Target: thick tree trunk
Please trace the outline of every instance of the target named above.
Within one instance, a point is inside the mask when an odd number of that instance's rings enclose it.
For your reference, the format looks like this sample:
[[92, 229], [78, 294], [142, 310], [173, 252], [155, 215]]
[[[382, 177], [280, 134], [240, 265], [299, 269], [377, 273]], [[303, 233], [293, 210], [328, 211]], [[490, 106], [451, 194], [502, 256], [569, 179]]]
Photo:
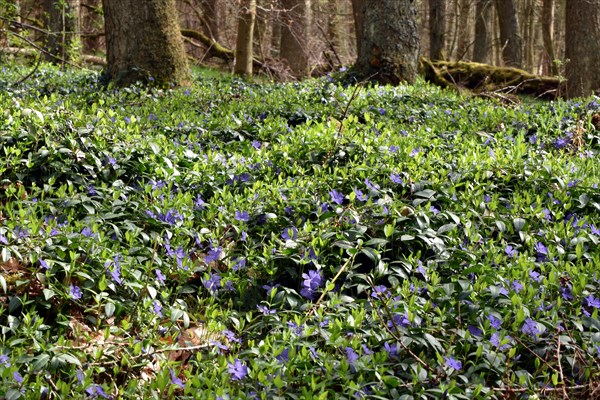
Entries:
[[136, 81], [151, 82], [156, 85], [181, 84], [188, 80], [189, 74], [185, 52], [178, 22], [175, 0], [103, 0], [104, 9], [108, 67], [106, 71], [112, 81], [119, 85], [127, 85]]
[[446, 23], [446, 0], [429, 0], [429, 27], [430, 47], [429, 56], [431, 60], [441, 60], [445, 59], [445, 45]]
[[70, 0], [66, 1], [52, 0], [44, 0], [43, 4], [47, 29], [48, 33], [45, 42], [45, 60], [54, 63], [60, 63], [60, 59], [67, 61], [73, 58], [76, 59], [78, 50], [79, 42], [80, 21], [79, 16], [80, 8], [80, 4], [79, 0]]
[[282, 15], [283, 21], [281, 36], [280, 58], [287, 63], [296, 77], [305, 77], [308, 73], [308, 55], [307, 46], [308, 48], [307, 23], [309, 18], [308, 14], [309, 6], [306, 0], [282, 0], [282, 8], [285, 10]]
[[473, 54], [473, 61], [480, 63], [489, 63], [490, 44], [491, 42], [490, 27], [488, 22], [491, 18], [492, 5], [490, 0], [476, 0], [476, 15]]
[[566, 96], [570, 98], [597, 94], [600, 89], [600, 0], [567, 0], [566, 15], [565, 57], [570, 61], [566, 64], [567, 91]]
[[500, 30], [500, 37], [503, 61], [506, 66], [518, 67], [522, 67], [522, 38], [520, 34], [518, 15], [515, 0], [495, 0]]
[[234, 73], [238, 75], [252, 76], [253, 70], [253, 42], [254, 28], [256, 16], [256, 0], [242, 0], [239, 12], [238, 21], [238, 30], [235, 56], [236, 54], [236, 60], [234, 69]]
[[545, 61], [546, 66], [545, 71], [547, 71], [554, 76], [558, 75], [558, 69], [554, 59], [556, 59], [554, 47], [554, 0], [543, 0], [542, 7], [542, 33], [544, 48], [546, 54]]
[[362, 26], [358, 34], [360, 38], [356, 68], [359, 73], [382, 83], [398, 84], [404, 80], [412, 84], [417, 76], [419, 52], [419, 42], [417, 20], [415, 4], [413, 0], [362, 0], [363, 5], [361, 11]]

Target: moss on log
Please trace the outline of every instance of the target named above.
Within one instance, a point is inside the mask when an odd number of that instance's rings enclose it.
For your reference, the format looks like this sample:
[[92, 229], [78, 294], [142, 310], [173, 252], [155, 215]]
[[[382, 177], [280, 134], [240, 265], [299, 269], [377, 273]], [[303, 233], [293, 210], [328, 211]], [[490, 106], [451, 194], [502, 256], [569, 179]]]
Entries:
[[422, 58], [421, 63], [421, 74], [425, 79], [434, 84], [446, 88], [454, 88], [458, 90], [467, 90], [475, 94], [498, 93], [517, 95], [526, 95], [544, 99], [554, 99], [559, 97], [563, 83], [560, 78], [534, 75], [516, 68], [501, 67], [471, 62], [462, 62], [432, 61]]

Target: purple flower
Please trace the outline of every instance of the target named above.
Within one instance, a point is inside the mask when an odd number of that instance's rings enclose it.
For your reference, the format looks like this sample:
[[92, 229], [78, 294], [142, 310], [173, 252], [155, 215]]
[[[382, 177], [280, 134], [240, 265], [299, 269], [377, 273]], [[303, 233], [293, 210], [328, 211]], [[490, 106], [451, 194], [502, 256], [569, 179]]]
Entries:
[[590, 294], [589, 296], [585, 298], [587, 305], [587, 306], [592, 307], [597, 309], [600, 308], [600, 299], [595, 297], [593, 294]]
[[375, 192], [379, 191], [380, 188], [379, 185], [372, 183], [367, 177], [364, 182], [368, 189]]
[[170, 370], [171, 384], [174, 384], [180, 387], [180, 388], [184, 388], [185, 386], [180, 378], [179, 379], [172, 368], [171, 369], [170, 367], [169, 372]]
[[444, 357], [446, 366], [455, 370], [458, 371], [462, 369], [462, 364], [461, 362], [456, 360], [451, 356], [449, 357]]
[[2, 365], [6, 367], [10, 367], [10, 361], [9, 357], [3, 354], [0, 354], [0, 365]]
[[512, 286], [516, 293], [518, 293], [524, 289], [524, 288], [521, 283], [517, 280], [515, 280], [512, 282]]
[[91, 229], [92, 228], [86, 227], [81, 231], [81, 235], [92, 238], [96, 236]]
[[430, 206], [430, 211], [435, 215], [436, 215], [441, 211], [438, 209], [433, 205]]
[[555, 140], [554, 145], [556, 149], [561, 149], [566, 147], [569, 143], [569, 139], [566, 137], [562, 138], [559, 138]]
[[222, 252], [222, 247], [216, 246], [218, 247], [213, 247], [211, 243], [210, 248], [204, 260], [207, 264], [209, 264], [218, 260], [219, 260]]
[[109, 397], [106, 393], [101, 385], [94, 384], [90, 386], [85, 390], [92, 399], [96, 398], [99, 396], [108, 399]]
[[117, 163], [116, 159], [113, 157], [109, 156], [107, 159], [108, 165], [109, 163], [112, 167], [116, 167]]
[[393, 344], [390, 345], [387, 341], [384, 344], [384, 349], [388, 354], [391, 357], [397, 356], [398, 354], [397, 345], [393, 343]]
[[16, 371], [13, 373], [13, 377], [16, 382], [20, 384], [22, 383], [24, 379], [18, 371]]
[[246, 259], [244, 258], [240, 258], [235, 260], [236, 261], [232, 268], [233, 271], [238, 271], [246, 267]]
[[240, 339], [236, 337], [235, 333], [227, 329], [226, 329], [222, 331], [222, 333], [230, 342], [234, 342], [241, 343], [241, 341]]
[[[511, 347], [509, 343], [502, 345], [501, 344], [500, 336], [498, 332], [494, 332], [491, 337], [490, 339], [490, 343], [496, 347], [501, 351], [505, 351]], [[504, 339], [506, 339], [511, 340], [512, 338], [511, 337], [507, 335]]]
[[403, 314], [395, 314], [393, 315], [391, 320], [389, 320], [387, 324], [389, 328], [399, 327], [403, 327], [405, 328], [409, 326], [410, 326], [410, 321], [407, 313]]
[[46, 261], [42, 259], [39, 259], [40, 264], [41, 268], [46, 269], [44, 270], [49, 270], [50, 268], [50, 267]]
[[302, 284], [303, 288], [301, 290], [301, 294], [305, 297], [309, 299], [314, 299], [315, 291], [320, 287], [323, 282], [322, 276], [320, 272], [316, 270], [309, 270], [308, 274], [304, 273], [302, 275], [303, 280]]
[[158, 300], [154, 300], [153, 305], [153, 309], [155, 314], [160, 317], [163, 317], [162, 311], [162, 307], [159, 301]]
[[243, 232], [242, 230], [240, 240], [244, 242], [248, 241], [247, 240], [248, 235], [247, 234], [244, 230]]
[[562, 295], [563, 299], [569, 301], [574, 299], [574, 297], [572, 293], [571, 288], [570, 286], [561, 286], [560, 289], [561, 297]]
[[392, 153], [396, 153], [399, 149], [399, 147], [395, 145], [393, 145], [389, 147], [389, 152]]
[[295, 334], [299, 336], [302, 335], [304, 327], [303, 326], [291, 321], [287, 321], [287, 326], [291, 328]]
[[412, 157], [416, 156], [419, 152], [420, 150], [417, 148], [413, 148], [409, 155], [411, 157]]
[[481, 329], [473, 325], [468, 325], [468, 329], [471, 335], [474, 336], [479, 336], [477, 337], [483, 336], [483, 333]]
[[346, 347], [345, 349], [346, 353], [346, 357], [349, 364], [353, 366], [354, 366], [354, 362], [359, 358], [358, 354], [350, 347]]
[[378, 299], [382, 298], [386, 298], [390, 296], [390, 292], [388, 288], [386, 286], [382, 285], [378, 285], [374, 287], [374, 291], [371, 294], [372, 297]]
[[0, 235], [0, 244], [8, 244], [8, 240], [7, 237], [1, 234]]
[[512, 258], [513, 258], [517, 255], [517, 251], [510, 245], [507, 245], [504, 250], [506, 254], [507, 255]]
[[367, 201], [368, 197], [364, 195], [364, 193], [359, 189], [353, 188], [355, 189], [353, 189], [357, 199], [362, 202]]
[[538, 328], [538, 326], [536, 322], [530, 318], [527, 318], [522, 328], [522, 332], [534, 338], [536, 338], [538, 334], [542, 333], [541, 332]]
[[282, 239], [286, 240], [293, 240], [297, 239], [298, 235], [298, 231], [296, 227], [295, 226], [291, 226], [291, 227], [286, 228], [282, 231], [281, 235]]
[[329, 211], [329, 207], [328, 203], [324, 202], [319, 205], [319, 211], [323, 213]]
[[529, 274], [530, 278], [535, 281], [537, 282], [541, 282], [542, 278], [539, 272], [535, 271], [530, 271]]
[[218, 274], [214, 273], [211, 273], [211, 275], [209, 279], [205, 279], [203, 280], [203, 284], [205, 288], [213, 293], [215, 293], [221, 286], [221, 278]]
[[82, 295], [82, 293], [81, 289], [77, 286], [73, 285], [70, 285], [69, 290], [69, 294], [70, 298], [74, 300], [78, 300], [81, 299]]
[[276, 310], [272, 310], [267, 307], [262, 305], [258, 305], [257, 308], [259, 311], [263, 313], [263, 315], [269, 315], [276, 314], [277, 311]]
[[391, 181], [396, 184], [403, 184], [403, 180], [400, 175], [401, 174], [391, 173], [390, 176]]
[[244, 211], [236, 211], [235, 214], [235, 219], [239, 221], [245, 222], [249, 221], [250, 217], [248, 212]]
[[486, 194], [485, 196], [484, 194], [484, 202], [486, 203], [490, 203], [492, 199], [491, 196], [490, 196]]
[[340, 205], [343, 203], [344, 199], [344, 195], [339, 192], [335, 190], [330, 190], [329, 193], [333, 202], [339, 205]]
[[[588, 227], [590, 227], [590, 231], [593, 235], [598, 236], [600, 236], [600, 228], [598, 228], [593, 224], [592, 224]], [[1, 243], [1, 239], [0, 241]]]
[[495, 329], [500, 329], [502, 321], [493, 315], [489, 314], [488, 318], [490, 322], [490, 326]]
[[233, 364], [228, 362], [228, 371], [230, 375], [232, 380], [236, 380], [235, 381], [244, 379], [247, 376], [248, 372], [248, 368], [238, 359], [236, 359]]
[[280, 354], [275, 357], [277, 361], [281, 364], [284, 364], [288, 362], [289, 360], [289, 350], [288, 348], [284, 348]]
[[200, 196], [199, 194], [198, 194], [195, 201], [194, 202], [194, 209], [199, 210], [201, 210], [205, 208], [206, 206], [206, 204]]
[[[115, 255], [112, 262], [110, 261], [105, 262], [105, 266], [111, 277], [113, 281], [119, 285], [123, 285], [123, 281], [121, 277], [121, 270], [120, 266], [119, 257], [118, 255]], [[107, 267], [112, 263], [113, 267], [112, 271]]]
[[160, 284], [164, 284], [166, 279], [165, 275], [158, 269], [155, 269], [155, 271], [156, 277]]

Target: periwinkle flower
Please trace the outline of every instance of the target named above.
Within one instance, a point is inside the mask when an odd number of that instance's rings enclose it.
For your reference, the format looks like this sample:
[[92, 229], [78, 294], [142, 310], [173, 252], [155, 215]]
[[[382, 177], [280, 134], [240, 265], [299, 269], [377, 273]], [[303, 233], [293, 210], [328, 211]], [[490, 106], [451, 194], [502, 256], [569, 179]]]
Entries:
[[541, 274], [539, 272], [535, 271], [530, 271], [529, 274], [530, 278], [535, 281], [537, 282], [541, 282], [542, 278]]
[[85, 391], [89, 396], [90, 398], [94, 399], [100, 397], [108, 399], [109, 397], [101, 385], [95, 384], [90, 385]]
[[13, 374], [13, 377], [16, 382], [20, 384], [23, 383], [24, 380], [20, 373], [17, 371], [16, 370]]
[[258, 305], [257, 308], [259, 311], [263, 313], [263, 315], [269, 315], [276, 314], [277, 311], [276, 310], [272, 310], [267, 307], [263, 305]]
[[531, 318], [527, 318], [522, 328], [522, 332], [534, 338], [536, 338], [541, 332], [538, 327], [537, 323], [532, 319]]
[[178, 377], [177, 376], [172, 368], [169, 370], [171, 379], [171, 384], [174, 384], [180, 387], [180, 388], [184, 388], [185, 386], [180, 378]]
[[395, 173], [391, 173], [390, 176], [391, 181], [396, 184], [402, 185], [404, 182], [400, 175], [400, 174]]
[[303, 280], [302, 284], [303, 288], [301, 290], [301, 294], [305, 297], [309, 299], [314, 299], [316, 291], [321, 285], [323, 283], [323, 279], [321, 273], [316, 270], [311, 270], [307, 273], [303, 273], [302, 276]]
[[567, 137], [562, 137], [555, 140], [554, 145], [556, 149], [562, 149], [568, 146], [569, 142], [569, 138]]
[[231, 342], [241, 343], [241, 339], [237, 338], [234, 332], [231, 331], [227, 329], [226, 329], [222, 331], [222, 334]]
[[7, 237], [1, 234], [0, 235], [0, 244], [8, 244], [8, 240]]
[[43, 259], [39, 259], [40, 265], [40, 267], [46, 270], [49, 270], [50, 268], [49, 264], [44, 260]]
[[355, 189], [353, 189], [357, 199], [362, 202], [367, 201], [368, 197], [364, 195], [364, 193], [359, 189], [353, 188]]
[[590, 294], [589, 296], [585, 298], [585, 299], [587, 306], [592, 307], [597, 309], [600, 308], [600, 298], [596, 298], [593, 294]]
[[399, 149], [399, 147], [395, 145], [393, 145], [389, 147], [389, 152], [392, 153], [396, 153]]
[[471, 335], [474, 336], [480, 337], [483, 336], [483, 333], [481, 329], [476, 326], [472, 325], [468, 325], [468, 329]]
[[93, 232], [91, 228], [87, 227], [84, 227], [81, 232], [81, 235], [92, 238], [96, 236]]
[[197, 210], [201, 210], [205, 208], [206, 207], [206, 203], [203, 200], [199, 194], [198, 194], [194, 202], [194, 209]]
[[284, 240], [293, 240], [297, 239], [298, 235], [298, 231], [296, 227], [295, 226], [291, 226], [291, 227], [286, 228], [282, 231], [281, 236]]
[[384, 344], [384, 351], [386, 351], [390, 357], [394, 357], [398, 355], [398, 349], [396, 344], [392, 343], [391, 345], [386, 341]]
[[514, 280], [512, 283], [512, 288], [516, 291], [514, 292], [518, 293], [524, 289], [523, 285], [517, 280]]
[[457, 371], [460, 371], [462, 368], [462, 362], [459, 361], [455, 359], [451, 356], [447, 357], [444, 357], [446, 366], [453, 369]]
[[250, 217], [248, 212], [244, 211], [236, 211], [235, 214], [235, 219], [242, 222], [245, 222], [249, 221]]
[[203, 279], [203, 284], [206, 289], [213, 293], [215, 293], [221, 286], [221, 276], [215, 273], [211, 273], [211, 275], [209, 279]]
[[217, 246], [215, 247], [211, 244], [210, 248], [206, 255], [204, 259], [205, 263], [209, 264], [218, 260], [219, 260], [222, 252], [222, 247]]
[[280, 354], [275, 357], [277, 361], [281, 364], [284, 364], [288, 362], [289, 360], [289, 350], [288, 348], [284, 348], [281, 352]]
[[166, 279], [166, 277], [159, 269], [155, 269], [156, 278], [160, 284], [164, 284]]
[[162, 307], [159, 301], [158, 300], [154, 300], [153, 303], [153, 310], [156, 315], [160, 317], [163, 317], [162, 311]]
[[82, 291], [81, 290], [78, 286], [74, 285], [70, 285], [69, 290], [69, 294], [70, 298], [74, 300], [78, 300], [81, 299], [82, 295]]
[[418, 148], [413, 148], [409, 155], [410, 157], [414, 157], [419, 153], [420, 149]]
[[247, 375], [248, 374], [248, 370], [247, 366], [242, 363], [239, 359], [235, 359], [234, 363], [229, 363], [228, 361], [228, 371], [232, 380], [236, 381], [244, 379]]
[[406, 314], [395, 314], [393, 315], [391, 320], [389, 320], [387, 324], [389, 328], [402, 327], [406, 328], [410, 326], [410, 321], [408, 317], [408, 313], [404, 313]]
[[513, 258], [517, 255], [517, 251], [511, 245], [507, 245], [504, 250], [506, 255], [512, 258]]
[[346, 357], [348, 362], [351, 366], [354, 366], [354, 362], [358, 360], [359, 357], [357, 353], [350, 347], [346, 347], [345, 349], [346, 353]]
[[386, 286], [382, 285], [376, 285], [378, 286], [374, 286], [374, 290], [371, 294], [372, 297], [377, 299], [386, 298], [390, 296], [390, 292], [388, 288]]
[[246, 259], [244, 258], [240, 258], [235, 260], [236, 261], [232, 268], [233, 271], [238, 271], [246, 267]]
[[380, 189], [379, 185], [375, 184], [367, 178], [366, 178], [364, 182], [367, 187], [370, 191], [377, 192], [380, 190]]
[[334, 190], [329, 191], [329, 192], [332, 202], [333, 202], [339, 205], [343, 204], [344, 199], [344, 195], [341, 193], [335, 190]]

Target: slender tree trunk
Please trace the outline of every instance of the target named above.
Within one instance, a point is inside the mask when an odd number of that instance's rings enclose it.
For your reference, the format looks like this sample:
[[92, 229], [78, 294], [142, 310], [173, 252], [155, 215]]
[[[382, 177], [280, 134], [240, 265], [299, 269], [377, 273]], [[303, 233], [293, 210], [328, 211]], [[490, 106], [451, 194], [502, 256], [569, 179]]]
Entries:
[[514, 0], [496, 0], [496, 6], [500, 30], [500, 37], [502, 52], [502, 56], [505, 66], [522, 67], [522, 39], [520, 33], [519, 23], [517, 9]]
[[82, 45], [82, 52], [85, 54], [94, 54], [99, 53], [104, 43], [103, 35], [101, 34], [104, 30], [104, 23], [102, 15], [102, 9], [101, 0], [83, 0], [81, 3], [81, 22], [80, 24], [82, 33], [81, 37]]
[[523, 69], [532, 72], [534, 71], [534, 53], [536, 37], [536, 23], [535, 18], [536, 0], [526, 0], [523, 4], [523, 13], [522, 34], [524, 46], [523, 47]]
[[104, 9], [108, 67], [106, 71], [110, 79], [119, 85], [127, 85], [136, 81], [151, 82], [156, 85], [179, 84], [184, 83], [189, 77], [189, 73], [177, 16], [175, 0], [146, 0], [142, 2], [137, 0], [103, 0]]
[[362, 9], [366, 0], [352, 0], [352, 11], [353, 15], [355, 32], [356, 46], [356, 51], [358, 56], [359, 49], [363, 47], [361, 42], [362, 38], [363, 20]]
[[489, 63], [490, 61], [489, 57], [490, 49], [490, 29], [489, 22], [491, 19], [491, 15], [492, 7], [491, 0], [476, 0], [476, 10], [475, 33], [473, 53], [473, 61], [481, 63]]
[[587, 96], [598, 93], [600, 89], [600, 0], [567, 0], [566, 7], [566, 21], [565, 56], [569, 61], [566, 65], [567, 90], [566, 94], [568, 98]]
[[281, 11], [280, 12], [281, 5], [279, 0], [274, 0], [273, 5], [274, 9], [271, 14], [271, 40], [270, 53], [271, 57], [275, 58], [279, 58], [281, 41], [282, 28]]
[[361, 28], [358, 32], [360, 46], [356, 66], [357, 71], [365, 77], [370, 77], [382, 83], [398, 84], [403, 81], [411, 83], [415, 80], [417, 73], [419, 53], [419, 43], [416, 6], [413, 0], [363, 0], [360, 12]]
[[328, 5], [327, 28], [329, 39], [333, 48], [332, 51], [334, 51], [341, 60], [345, 58], [345, 49], [343, 44], [343, 40], [341, 12], [341, 6], [339, 0], [328, 0]]
[[471, 25], [469, 24], [471, 11], [471, 0], [460, 0], [459, 3], [458, 28], [457, 60], [461, 60], [470, 59], [469, 54], [471, 43]]
[[210, 37], [218, 43], [221, 39], [220, 34], [222, 21], [223, 5], [221, 2], [223, 0], [202, 0], [202, 14], [204, 17], [203, 25], [205, 34]]
[[253, 66], [253, 36], [256, 13], [256, 0], [242, 0], [240, 6], [238, 24], [238, 31], [236, 49], [236, 60], [234, 70], [235, 74], [240, 75], [251, 76], [253, 72], [252, 68]]
[[554, 0], [543, 0], [542, 7], [542, 34], [545, 53], [546, 57], [545, 58], [546, 71], [555, 76], [558, 75], [558, 69], [555, 60], [556, 58], [554, 48]]
[[280, 58], [287, 63], [296, 77], [305, 77], [308, 73], [308, 56], [307, 45], [308, 47], [307, 23], [309, 18], [308, 13], [308, 6], [306, 0], [282, 0], [282, 7], [284, 11], [281, 37]]
[[429, 34], [430, 41], [429, 56], [431, 60], [444, 60], [445, 58], [446, 13], [446, 0], [429, 0]]
[[46, 27], [48, 31], [44, 47], [46, 52], [45, 57], [46, 61], [54, 63], [58, 63], [62, 60], [69, 60], [73, 58], [77, 58], [76, 54], [78, 50], [79, 42], [80, 21], [79, 16], [80, 8], [80, 4], [79, 0], [70, 0], [66, 1], [56, 0], [44, 0], [43, 4], [46, 21]]

